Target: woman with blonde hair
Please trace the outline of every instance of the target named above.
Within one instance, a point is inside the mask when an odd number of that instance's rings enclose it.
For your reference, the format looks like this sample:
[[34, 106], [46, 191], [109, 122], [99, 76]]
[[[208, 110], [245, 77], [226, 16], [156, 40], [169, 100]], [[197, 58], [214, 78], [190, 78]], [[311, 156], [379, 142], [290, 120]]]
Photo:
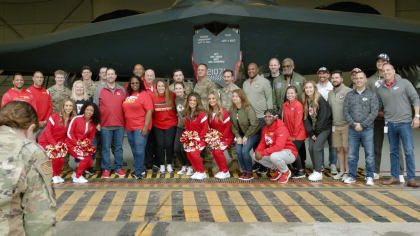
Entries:
[[309, 151], [314, 169], [314, 172], [307, 178], [311, 181], [318, 181], [322, 180], [322, 152], [324, 145], [327, 140], [332, 128], [332, 115], [331, 110], [329, 105], [317, 90], [317, 87], [315, 82], [311, 80], [304, 83], [304, 91], [302, 99], [302, 103], [304, 107], [304, 123], [306, 131], [309, 137]]
[[79, 116], [82, 107], [84, 103], [88, 101], [91, 102], [92, 102], [92, 97], [89, 97], [82, 80], [78, 80], [73, 83], [71, 98], [74, 102], [76, 107], [76, 111]]

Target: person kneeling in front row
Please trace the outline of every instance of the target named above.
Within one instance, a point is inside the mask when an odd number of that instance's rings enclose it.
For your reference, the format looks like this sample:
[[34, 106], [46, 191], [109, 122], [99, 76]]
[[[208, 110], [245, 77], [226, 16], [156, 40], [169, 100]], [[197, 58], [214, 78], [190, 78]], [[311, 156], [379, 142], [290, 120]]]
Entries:
[[266, 167], [271, 169], [275, 169], [275, 175], [270, 180], [277, 181], [282, 184], [287, 183], [291, 175], [291, 171], [289, 170], [287, 165], [293, 163], [296, 159], [297, 155], [297, 151], [293, 143], [290, 138], [289, 132], [283, 122], [280, 120], [272, 109], [269, 109], [264, 112], [264, 120], [266, 124], [262, 131], [261, 140], [255, 152], [255, 158], [257, 162]]

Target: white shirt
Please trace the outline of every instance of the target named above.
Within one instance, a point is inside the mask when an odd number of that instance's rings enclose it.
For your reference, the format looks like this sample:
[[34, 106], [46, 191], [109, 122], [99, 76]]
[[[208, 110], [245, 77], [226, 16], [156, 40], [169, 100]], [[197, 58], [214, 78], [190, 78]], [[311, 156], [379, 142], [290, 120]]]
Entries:
[[317, 82], [317, 87], [318, 91], [327, 102], [328, 98], [328, 93], [333, 90], [333, 86], [330, 81], [327, 81], [326, 85], [325, 85], [318, 83]]

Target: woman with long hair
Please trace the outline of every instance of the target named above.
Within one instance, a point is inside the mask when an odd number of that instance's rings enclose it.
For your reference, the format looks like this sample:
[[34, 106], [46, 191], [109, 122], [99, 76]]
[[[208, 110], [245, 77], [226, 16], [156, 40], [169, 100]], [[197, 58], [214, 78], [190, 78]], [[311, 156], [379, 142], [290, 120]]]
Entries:
[[212, 154], [219, 169], [219, 172], [215, 176], [215, 178], [222, 179], [230, 178], [230, 174], [227, 166], [226, 159], [224, 154], [224, 150], [232, 144], [234, 139], [234, 136], [231, 130], [231, 125], [229, 113], [222, 106], [220, 100], [218, 96], [215, 92], [210, 92], [208, 95], [208, 105], [209, 109], [208, 113], [209, 127], [211, 128], [210, 132], [214, 132], [211, 130], [216, 130], [221, 134], [220, 139], [220, 144], [216, 147], [212, 147], [211, 150]]
[[72, 99], [64, 99], [60, 107], [60, 111], [51, 115], [48, 120], [46, 128], [39, 138], [38, 142], [44, 149], [47, 153], [49, 158], [51, 159], [52, 165], [53, 175], [52, 180], [54, 184], [62, 183], [65, 181], [60, 176], [64, 162], [64, 158], [67, 154], [67, 145], [65, 145], [65, 141], [67, 136], [67, 131], [71, 120], [75, 114], [75, 107], [74, 103]]
[[[296, 147], [297, 150], [304, 148], [304, 142], [307, 136], [303, 120], [304, 114], [304, 109], [302, 104], [298, 101], [297, 96], [297, 88], [293, 86], [289, 86], [286, 90], [286, 95], [287, 101], [283, 105], [283, 121], [289, 132], [290, 138]], [[292, 173], [292, 178], [302, 178], [306, 176], [303, 168], [304, 164], [303, 165], [304, 160], [301, 160], [300, 155], [298, 155], [296, 160], [293, 164], [294, 169], [294, 173]]]
[[90, 98], [87, 93], [87, 92], [83, 83], [83, 81], [79, 80], [78, 80], [73, 83], [73, 84], [71, 96], [76, 106], [76, 111], [77, 115], [80, 115], [81, 113], [81, 109], [84, 103], [88, 101], [91, 102], [93, 101], [91, 96]]
[[302, 101], [304, 108], [304, 123], [306, 131], [309, 137], [309, 151], [314, 168], [314, 172], [307, 178], [311, 181], [318, 181], [322, 180], [322, 152], [324, 145], [327, 140], [332, 128], [332, 117], [331, 110], [329, 105], [317, 90], [315, 82], [311, 80], [304, 83], [304, 91]]
[[[156, 89], [154, 92], [153, 100], [154, 104], [153, 121], [153, 131], [155, 139], [157, 146], [157, 155], [159, 159], [160, 167], [160, 173], [163, 174], [167, 171], [169, 173], [173, 172], [172, 164], [174, 148], [173, 144], [177, 129], [178, 119], [175, 108], [175, 94], [169, 90], [168, 86], [166, 82], [162, 80], [158, 80], [156, 83]], [[165, 155], [166, 157], [166, 169], [165, 166]]]
[[127, 132], [128, 141], [130, 145], [134, 158], [134, 172], [132, 176], [137, 179], [141, 179], [146, 177], [144, 167], [145, 149], [152, 125], [153, 101], [148, 91], [145, 87], [140, 77], [136, 76], [130, 77], [130, 80], [127, 89], [128, 95], [122, 105], [125, 121], [125, 128]]
[[175, 104], [176, 109], [178, 118], [178, 122], [176, 134], [174, 142], [174, 151], [180, 159], [182, 165], [181, 170], [176, 174], [180, 175], [185, 174], [190, 177], [194, 172], [188, 159], [186, 153], [180, 140], [182, 134], [185, 129], [184, 122], [184, 114], [186, 97], [185, 90], [185, 86], [183, 82], [174, 82], [174, 91], [176, 95]]
[[255, 111], [247, 99], [246, 95], [242, 89], [237, 89], [232, 92], [232, 104], [229, 112], [230, 114], [231, 129], [236, 139], [236, 145], [235, 145], [242, 173], [239, 177], [240, 180], [248, 181], [253, 179], [252, 164], [252, 159], [250, 155], [250, 151], [255, 145], [259, 140], [258, 129], [259, 131], [259, 121], [256, 116], [256, 112]]
[[91, 102], [86, 102], [81, 109], [81, 115], [75, 116], [71, 121], [67, 133], [66, 144], [68, 147], [68, 153], [73, 157], [80, 161], [77, 170], [72, 174], [73, 182], [78, 183], [84, 183], [88, 182], [83, 176], [84, 171], [90, 167], [92, 163], [92, 156], [96, 151], [92, 144], [96, 131], [96, 127], [99, 123], [100, 119], [99, 109], [95, 103]]
[[206, 144], [205, 140], [205, 136], [208, 131], [207, 115], [203, 106], [201, 102], [201, 98], [199, 94], [193, 92], [188, 95], [187, 100], [185, 105], [184, 120], [185, 130], [183, 134], [186, 134], [186, 132], [192, 132], [197, 144], [189, 150], [187, 152], [187, 156], [191, 163], [195, 172], [190, 178], [195, 179], [201, 180], [207, 178], [207, 176], [204, 170], [203, 162], [200, 156], [200, 152], [205, 148]]

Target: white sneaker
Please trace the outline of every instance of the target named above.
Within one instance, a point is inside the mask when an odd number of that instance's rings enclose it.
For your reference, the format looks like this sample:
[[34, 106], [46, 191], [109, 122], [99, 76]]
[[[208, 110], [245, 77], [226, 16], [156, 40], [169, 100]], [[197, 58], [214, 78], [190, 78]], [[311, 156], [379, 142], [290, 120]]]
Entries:
[[215, 178], [222, 179], [230, 178], [231, 176], [229, 172], [230, 171], [225, 171], [227, 172], [218, 172], [215, 176]]
[[177, 172], [178, 175], [182, 175], [186, 173], [187, 171], [187, 167], [186, 166], [182, 166], [181, 170]]
[[356, 181], [354, 178], [349, 176], [350, 177], [347, 177], [344, 181], [344, 183], [349, 184], [354, 184]]
[[380, 176], [378, 173], [373, 173], [373, 177], [374, 175], [373, 179], [375, 180], [379, 180]]
[[399, 175], [399, 179], [400, 183], [405, 183], [404, 175]]
[[338, 172], [335, 164], [331, 164], [330, 167], [332, 175], [333, 174], [337, 174]]
[[321, 181], [323, 177], [321, 172], [314, 171], [308, 178], [310, 181]]
[[72, 173], [71, 177], [73, 180], [76, 178], [76, 173], [74, 171], [73, 174]]
[[370, 186], [374, 185], [374, 182], [372, 177], [367, 177], [366, 181], [366, 185], [370, 185]]
[[53, 184], [59, 184], [60, 182], [60, 181], [57, 177], [59, 176], [53, 176], [52, 179]]
[[65, 181], [62, 177], [58, 176], [56, 176], [60, 183], [64, 183]]
[[86, 183], [89, 181], [87, 180], [81, 175], [79, 178], [74, 178], [73, 181], [75, 183]]
[[339, 180], [344, 176], [342, 175], [346, 174], [344, 172], [340, 172], [338, 173], [332, 177], [334, 178], [332, 179]]
[[194, 172], [190, 177], [191, 179], [195, 179], [198, 173], [199, 172]]
[[196, 175], [191, 177], [191, 178], [199, 180], [203, 180], [203, 179], [207, 178], [207, 176], [205, 172], [199, 173], [201, 172], [197, 172], [195, 173]]
[[171, 164], [168, 164], [166, 168], [168, 173], [173, 173], [173, 169]]
[[194, 171], [192, 167], [190, 165], [187, 169], [187, 171], [186, 175], [189, 176], [193, 175]]
[[165, 165], [160, 165], [160, 173], [163, 174], [166, 172], [165, 169]]
[[348, 177], [349, 179], [349, 174], [348, 173], [344, 173], [344, 174], [341, 179], [341, 181], [343, 181], [344, 182]]

